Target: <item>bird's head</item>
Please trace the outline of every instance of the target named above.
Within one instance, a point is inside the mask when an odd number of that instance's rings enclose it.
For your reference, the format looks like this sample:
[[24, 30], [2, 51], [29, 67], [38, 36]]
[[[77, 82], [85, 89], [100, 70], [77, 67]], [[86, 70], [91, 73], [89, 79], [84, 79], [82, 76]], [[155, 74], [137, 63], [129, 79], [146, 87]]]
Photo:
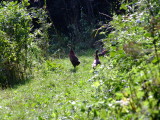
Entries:
[[74, 54], [73, 47], [71, 44], [66, 45], [70, 48], [70, 54]]
[[97, 54], [95, 55], [97, 55], [99, 51], [97, 49], [95, 53]]

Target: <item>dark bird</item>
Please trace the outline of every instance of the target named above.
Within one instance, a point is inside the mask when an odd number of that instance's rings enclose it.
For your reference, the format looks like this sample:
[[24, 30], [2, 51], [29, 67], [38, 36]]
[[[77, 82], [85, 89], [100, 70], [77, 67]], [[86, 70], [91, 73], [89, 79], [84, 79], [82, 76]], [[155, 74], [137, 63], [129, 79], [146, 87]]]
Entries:
[[95, 58], [92, 65], [93, 69], [95, 69], [95, 67], [99, 64], [101, 64], [100, 59], [99, 61], [98, 50], [96, 50], [95, 54]]
[[68, 45], [70, 48], [69, 57], [71, 62], [74, 67], [74, 68], [80, 64], [80, 62], [76, 55], [75, 54], [71, 46], [72, 45]]
[[98, 54], [98, 56], [105, 56], [108, 51], [104, 49], [101, 53]]

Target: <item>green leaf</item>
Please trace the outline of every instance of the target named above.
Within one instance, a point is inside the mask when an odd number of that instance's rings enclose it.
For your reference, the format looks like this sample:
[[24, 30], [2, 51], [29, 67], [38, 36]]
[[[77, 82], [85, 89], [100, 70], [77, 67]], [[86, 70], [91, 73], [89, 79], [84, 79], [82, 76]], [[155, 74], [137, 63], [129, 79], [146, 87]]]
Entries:
[[120, 8], [121, 9], [127, 10], [127, 8], [126, 4], [122, 4]]
[[151, 33], [145, 33], [144, 36], [147, 37], [151, 37]]
[[116, 56], [116, 52], [115, 51], [111, 51], [110, 54], [111, 57], [115, 57]]
[[95, 87], [99, 87], [100, 86], [100, 82], [99, 81], [95, 81], [97, 82], [94, 82], [92, 86]]

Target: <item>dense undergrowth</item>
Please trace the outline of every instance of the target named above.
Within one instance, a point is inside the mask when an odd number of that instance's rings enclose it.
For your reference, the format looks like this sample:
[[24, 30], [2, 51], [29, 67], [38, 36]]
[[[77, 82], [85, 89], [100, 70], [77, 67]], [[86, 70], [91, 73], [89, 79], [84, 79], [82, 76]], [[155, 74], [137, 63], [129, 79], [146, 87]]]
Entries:
[[[34, 72], [34, 77], [23, 85], [19, 85], [0, 91], [1, 95], [0, 100], [0, 119], [4, 120], [13, 119], [37, 119], [41, 120], [46, 119], [81, 119], [88, 120], [92, 119], [103, 120], [122, 119], [126, 120], [135, 119], [160, 119], [160, 62], [159, 64], [160, 56], [160, 23], [159, 0], [136, 0], [135, 2], [128, 3], [124, 3], [120, 6], [127, 12], [123, 15], [114, 15], [112, 21], [101, 27], [103, 32], [99, 33], [106, 36], [103, 40], [105, 48], [109, 51], [109, 55], [100, 58], [102, 64], [94, 70], [91, 67], [94, 57], [93, 55], [94, 51], [80, 51], [78, 54], [81, 63], [76, 70], [73, 70], [68, 58], [64, 57], [58, 59], [56, 53], [47, 60], [44, 60], [38, 63], [35, 57], [28, 57], [36, 60], [31, 62], [35, 63], [35, 65], [31, 67]], [[31, 42], [36, 44], [36, 50], [45, 50], [46, 48], [43, 49], [42, 42], [47, 35], [41, 38], [37, 37], [42, 41], [36, 42]], [[4, 32], [1, 31], [0, 41], [6, 44], [11, 41]], [[23, 66], [23, 60], [12, 59], [16, 56], [9, 56], [9, 60], [11, 59], [11, 64], [15, 63]], [[44, 35], [42, 31], [48, 28], [36, 31], [35, 36], [40, 35]], [[112, 29], [112, 32], [108, 35], [107, 29]], [[13, 53], [17, 52], [13, 46]], [[23, 57], [25, 52], [20, 52]], [[3, 57], [10, 54], [2, 54]], [[4, 41], [4, 38], [9, 41]], [[22, 62], [15, 62], [20, 60]], [[14, 42], [14, 44], [18, 45]]]
[[[6, 88], [12, 86], [16, 84], [23, 83], [33, 75], [32, 70], [32, 68], [36, 66], [40, 61], [41, 58], [47, 57], [48, 41], [48, 33], [47, 31], [51, 24], [47, 23], [47, 17], [46, 12], [42, 9], [37, 10], [36, 8], [27, 9], [28, 5], [28, 1], [25, 0], [20, 3], [16, 2], [18, 1], [12, 2], [6, 2], [4, 1], [0, 3], [0, 54], [1, 52], [0, 61], [0, 85], [4, 88]], [[35, 27], [33, 23], [33, 19], [34, 19], [36, 18], [38, 19], [39, 27], [35, 29]]]
[[[110, 50], [110, 57], [106, 57], [107, 64], [99, 68], [99, 74], [92, 77], [91, 81], [92, 80], [96, 86], [97, 92], [95, 93], [95, 97], [97, 100], [97, 102], [93, 108], [94, 111], [92, 111], [95, 115], [96, 118], [101, 119], [102, 117], [102, 112], [100, 111], [105, 111], [105, 115], [109, 117], [109, 119], [159, 119], [160, 117], [159, 111], [160, 111], [160, 76], [160, 62], [159, 64], [160, 56], [160, 38], [159, 40], [160, 32], [159, 26], [160, 21], [159, 19], [160, 15], [159, 8], [159, 1], [154, 0], [152, 1], [138, 0], [137, 2], [122, 4], [121, 8], [126, 10], [126, 15], [114, 15], [113, 20], [107, 25], [114, 29], [103, 41], [108, 49]], [[105, 35], [105, 31], [100, 33]]]

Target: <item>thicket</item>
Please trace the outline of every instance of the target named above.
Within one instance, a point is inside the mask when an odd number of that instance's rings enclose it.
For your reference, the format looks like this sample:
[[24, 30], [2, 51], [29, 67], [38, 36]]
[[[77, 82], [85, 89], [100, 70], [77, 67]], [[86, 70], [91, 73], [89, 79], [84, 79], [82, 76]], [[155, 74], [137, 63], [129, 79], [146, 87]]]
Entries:
[[[29, 5], [28, 1], [26, 0], [25, 0], [20, 3], [16, 2], [1, 2], [0, 5], [0, 54], [1, 52], [0, 59], [0, 84], [2, 87], [6, 87], [12, 85], [22, 82], [23, 82], [32, 76], [32, 68], [40, 62], [41, 56], [46, 56], [47, 51], [48, 47], [48, 36], [47, 29], [49, 28], [50, 24], [45, 21], [47, 17], [45, 12], [42, 8], [37, 10], [32, 8], [33, 9], [26, 9]], [[39, 27], [34, 29], [33, 21], [33, 17], [38, 19]]]
[[[95, 32], [92, 30], [102, 25], [104, 19], [105, 20], [109, 21], [113, 18], [111, 18], [113, 11], [118, 11], [119, 9], [120, 3], [119, 5], [119, 0], [109, 0], [105, 1], [93, 0], [90, 1], [86, 0], [71, 0], [67, 1], [61, 0], [46, 0], [47, 9], [49, 13], [50, 17], [51, 21], [52, 20], [57, 32], [55, 33], [57, 34], [52, 34], [56, 31], [53, 31], [51, 34], [50, 49], [51, 47], [50, 52], [58, 54], [62, 56], [64, 56], [64, 54], [68, 54], [66, 44], [70, 43], [74, 45], [78, 52], [79, 51], [86, 50], [89, 48], [95, 48], [96, 45], [94, 43], [101, 38], [102, 35], [97, 35], [96, 37], [94, 36]], [[39, 1], [37, 3], [41, 4], [43, 3]], [[104, 14], [105, 14], [109, 15], [108, 16], [107, 18]], [[56, 50], [59, 49], [58, 51]], [[66, 53], [64, 52], [67, 51]]]
[[112, 20], [107, 26], [111, 27], [107, 29], [113, 29], [113, 31], [108, 35], [106, 35], [106, 29], [99, 34], [103, 34], [107, 37], [102, 41], [105, 43], [105, 47], [110, 51], [110, 56], [106, 57], [106, 61], [104, 61], [104, 65], [99, 68], [94, 76], [90, 80], [97, 91], [93, 97], [98, 102], [88, 105], [89, 106], [88, 110], [89, 118], [105, 119], [107, 115], [107, 119], [160, 119], [160, 98], [160, 47], [160, 10], [160, 4], [159, 0], [137, 0], [129, 3], [127, 2], [122, 3], [121, 8], [125, 10], [127, 14], [121, 15], [114, 15]]

